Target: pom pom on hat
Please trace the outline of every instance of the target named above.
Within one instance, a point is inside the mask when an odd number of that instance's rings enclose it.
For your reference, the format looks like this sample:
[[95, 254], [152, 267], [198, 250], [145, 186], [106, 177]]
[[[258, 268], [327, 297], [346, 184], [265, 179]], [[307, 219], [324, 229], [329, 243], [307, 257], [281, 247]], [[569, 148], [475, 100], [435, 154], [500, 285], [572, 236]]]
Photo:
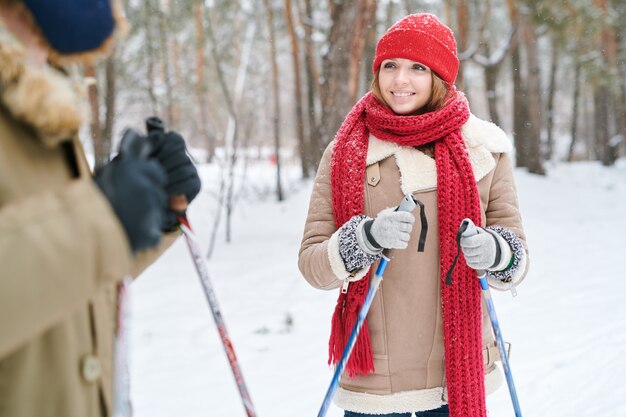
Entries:
[[451, 84], [455, 81], [457, 75], [459, 63], [456, 52], [456, 42], [452, 31], [435, 16], [427, 13], [408, 15], [390, 27], [378, 42], [372, 69], [375, 74], [384, 59], [402, 58], [409, 59], [426, 65], [445, 81]]

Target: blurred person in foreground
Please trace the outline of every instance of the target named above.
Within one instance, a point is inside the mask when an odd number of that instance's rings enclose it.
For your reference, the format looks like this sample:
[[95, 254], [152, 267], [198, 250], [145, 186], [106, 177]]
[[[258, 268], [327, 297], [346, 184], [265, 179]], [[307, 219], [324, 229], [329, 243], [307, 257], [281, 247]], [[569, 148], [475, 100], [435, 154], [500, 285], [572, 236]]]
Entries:
[[[341, 288], [332, 320], [329, 364], [338, 364], [368, 290], [370, 276], [386, 248], [391, 259], [344, 372], [334, 401], [348, 417], [381, 415], [398, 417], [419, 416], [486, 417], [485, 395], [499, 386], [500, 376], [494, 362], [499, 359], [486, 309], [482, 308], [481, 291], [475, 270], [486, 270], [490, 286], [503, 290], [517, 286], [526, 274], [528, 262], [511, 161], [509, 139], [499, 127], [471, 115], [466, 97], [453, 86], [459, 68], [453, 32], [431, 14], [412, 14], [400, 20], [383, 35], [376, 46], [371, 90], [351, 110], [322, 158], [314, 184], [299, 257], [300, 270], [311, 285], [325, 290]], [[421, 229], [413, 226], [414, 214], [394, 209], [408, 192], [424, 204], [428, 227], [424, 251], [418, 251]], [[457, 246], [457, 232], [464, 218], [470, 218], [479, 227], [476, 236], [461, 238]], [[461, 249], [464, 256], [459, 258], [450, 281], [446, 277]]]
[[[150, 134], [153, 147], [149, 158], [116, 157], [93, 178], [77, 134], [89, 114], [85, 80], [77, 73], [80, 65], [106, 56], [125, 24], [120, 3], [107, 0], [0, 0], [0, 417], [103, 417], [112, 415], [113, 391], [113, 353], [119, 282], [126, 276], [135, 276], [158, 257], [179, 235], [176, 219], [199, 192], [200, 180], [186, 152], [183, 138], [175, 132]], [[184, 195], [184, 203], [171, 210], [169, 200]]]

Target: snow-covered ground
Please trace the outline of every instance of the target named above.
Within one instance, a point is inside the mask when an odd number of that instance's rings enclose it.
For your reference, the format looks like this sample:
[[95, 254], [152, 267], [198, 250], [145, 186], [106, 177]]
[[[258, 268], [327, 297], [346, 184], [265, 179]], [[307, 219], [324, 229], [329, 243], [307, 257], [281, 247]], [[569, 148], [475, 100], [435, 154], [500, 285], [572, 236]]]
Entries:
[[[521, 208], [531, 254], [531, 271], [513, 299], [509, 293], [493, 293], [504, 337], [513, 344], [511, 364], [524, 416], [559, 417], [626, 417], [626, 261], [626, 196], [626, 160], [621, 160], [616, 167], [605, 168], [596, 163], [562, 164], [550, 168], [548, 177], [533, 176], [519, 170], [516, 174]], [[250, 194], [238, 202], [233, 223], [233, 243], [226, 244], [221, 230], [213, 256], [208, 263], [211, 280], [259, 417], [316, 416], [332, 374], [326, 363], [327, 342], [336, 293], [312, 289], [300, 275], [297, 266], [297, 256], [312, 182], [298, 183], [292, 178], [288, 201], [282, 203]], [[227, 360], [184, 241], [180, 240], [133, 284], [132, 354], [131, 359], [132, 395], [136, 417], [245, 416]], [[203, 245], [208, 243], [216, 201], [206, 190], [192, 205], [189, 217]], [[490, 416], [514, 416], [506, 385], [487, 399]], [[252, 166], [247, 177], [270, 189], [273, 182], [268, 166]], [[215, 180], [214, 167], [201, 167], [207, 190]], [[328, 416], [343, 416], [342, 411], [332, 406]]]

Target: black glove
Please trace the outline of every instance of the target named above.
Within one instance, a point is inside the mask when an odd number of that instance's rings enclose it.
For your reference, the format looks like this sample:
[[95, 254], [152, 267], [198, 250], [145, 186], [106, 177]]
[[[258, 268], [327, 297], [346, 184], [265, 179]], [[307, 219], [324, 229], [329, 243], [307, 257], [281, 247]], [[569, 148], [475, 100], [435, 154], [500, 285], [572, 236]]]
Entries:
[[[185, 195], [189, 204], [196, 197], [200, 190], [201, 186], [201, 182], [197, 170], [186, 152], [185, 141], [181, 135], [172, 131], [165, 133], [159, 130], [152, 130], [147, 137], [151, 145], [151, 151], [149, 157], [157, 160], [165, 170], [167, 174], [167, 180], [165, 188], [169, 197]], [[175, 213], [170, 210], [166, 215], [163, 230], [172, 230], [178, 223], [175, 215], [183, 213]]]
[[159, 243], [161, 235], [161, 229], [167, 209], [167, 196], [165, 192], [166, 174], [163, 169], [157, 162], [143, 159], [125, 157], [124, 158], [117, 157], [96, 173], [95, 181], [109, 201], [125, 230], [133, 251], [154, 247]]

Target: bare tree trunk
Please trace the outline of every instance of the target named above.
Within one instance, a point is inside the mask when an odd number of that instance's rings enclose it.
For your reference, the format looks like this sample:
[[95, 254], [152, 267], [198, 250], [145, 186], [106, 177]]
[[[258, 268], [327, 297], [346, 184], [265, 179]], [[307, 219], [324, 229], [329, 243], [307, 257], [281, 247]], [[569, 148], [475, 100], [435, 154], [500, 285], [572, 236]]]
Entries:
[[145, 49], [146, 53], [146, 66], [148, 85], [148, 93], [150, 100], [151, 108], [151, 112], [154, 116], [158, 114], [158, 102], [155, 91], [155, 51], [153, 35], [153, 18], [155, 9], [152, 4], [152, 0], [146, 0], [144, 5], [146, 40], [146, 45]]
[[541, 84], [536, 31], [535, 27], [529, 20], [529, 16], [523, 16], [522, 19], [525, 20], [523, 26], [523, 33], [527, 65], [527, 92], [526, 103], [528, 111], [529, 134], [527, 138], [528, 142], [528, 161], [527, 168], [530, 173], [545, 175], [545, 171], [542, 164], [541, 143], [542, 110], [541, 95]]
[[528, 135], [526, 122], [528, 118], [528, 110], [525, 103], [526, 91], [526, 87], [521, 72], [521, 60], [519, 48], [515, 47], [512, 53], [513, 89], [513, 128], [515, 141], [516, 155], [516, 167], [526, 167], [528, 164]]
[[[620, 151], [620, 147], [623, 154], [626, 154], [626, 69], [625, 65], [626, 63], [624, 59], [619, 59], [617, 63], [617, 73], [619, 88], [619, 111], [616, 117], [618, 121], [619, 132], [621, 137], [621, 142], [616, 149], [616, 153]], [[626, 29], [624, 25], [618, 25], [615, 29], [616, 32], [615, 37], [617, 45], [617, 56], [622, 57], [626, 56]], [[626, 20], [626, 7], [619, 7], [617, 6], [622, 0], [613, 0], [613, 8], [618, 10], [618, 15], [617, 22], [623, 22]]]
[[219, 84], [221, 88], [229, 115], [225, 138], [226, 160], [228, 171], [225, 189], [224, 205], [226, 216], [226, 242], [230, 242], [232, 238], [231, 228], [232, 220], [232, 215], [234, 208], [234, 173], [237, 160], [238, 140], [238, 117], [235, 105], [237, 104], [243, 93], [253, 39], [256, 28], [255, 20], [248, 24], [234, 87], [234, 94], [231, 95], [219, 57], [217, 43], [210, 19], [207, 19], [207, 33], [212, 44], [211, 49], [212, 57], [215, 62], [217, 71]]
[[162, 63], [162, 71], [165, 87], [166, 99], [167, 101], [165, 105], [166, 113], [166, 126], [170, 126], [175, 122], [174, 113], [174, 104], [172, 80], [170, 65], [169, 46], [169, 30], [165, 13], [161, 6], [157, 6], [160, 30], [159, 31], [162, 56], [161, 55]]
[[573, 102], [573, 106], [571, 124], [570, 130], [571, 134], [571, 140], [569, 148], [567, 160], [571, 162], [574, 160], [574, 152], [578, 137], [578, 119], [580, 95], [580, 81], [581, 71], [580, 66], [577, 57], [574, 62], [575, 66], [574, 83]]
[[104, 126], [101, 122], [100, 109], [100, 99], [97, 84], [97, 74], [94, 66], [90, 65], [85, 66], [85, 76], [90, 77], [94, 79], [94, 83], [88, 87], [88, 95], [91, 111], [91, 123], [90, 127], [94, 153], [94, 170], [99, 169], [110, 161], [110, 156], [112, 149], [112, 143], [113, 127], [115, 111], [116, 85], [115, 60], [116, 62], [115, 51], [107, 58], [105, 64], [105, 95], [104, 99], [105, 109], [105, 115]]
[[[490, 38], [487, 28], [487, 23], [491, 14], [491, 1], [488, 1], [482, 14], [479, 38], [473, 52], [468, 51], [467, 55], [476, 63], [480, 65], [484, 68], [484, 79], [486, 96], [490, 117], [495, 124], [500, 125], [500, 118], [498, 112], [498, 91], [497, 84], [498, 78], [502, 64], [513, 48], [517, 43], [517, 22], [513, 21], [510, 34], [504, 42], [496, 47], [496, 51], [492, 55], [492, 50]], [[482, 56], [478, 52], [481, 43], [487, 56]]]
[[378, 0], [373, 0], [371, 7], [371, 11], [364, 38], [365, 38], [365, 42], [362, 60], [364, 64], [362, 68], [363, 70], [364, 90], [368, 92], [373, 75], [371, 70], [375, 55], [377, 32], [377, 21], [376, 17], [378, 8]]
[[180, 50], [181, 46], [175, 35], [170, 43], [170, 45], [172, 52], [171, 57], [173, 69], [172, 96], [172, 129], [180, 129], [181, 113], [181, 101], [173, 98], [179, 96], [174, 94], [174, 91], [178, 92], [183, 84], [183, 80], [181, 64]]
[[372, 62], [374, 62], [374, 56], [376, 53], [376, 14], [378, 10], [378, 0], [366, 0], [365, 2], [366, 12], [363, 20], [365, 24], [363, 38], [363, 48], [360, 60], [362, 64], [360, 68], [360, 73], [358, 77], [358, 89], [355, 97], [355, 101], [368, 91], [372, 79]]
[[410, 0], [404, 0], [403, 3], [406, 14], [411, 14], [412, 7], [411, 2]]
[[395, 9], [395, 4], [392, 0], [387, 3], [387, 7], [385, 13], [385, 29], [387, 29], [391, 27], [395, 22], [395, 15], [394, 17]]
[[331, 20], [332, 22], [328, 39], [328, 49], [323, 58], [323, 64], [324, 74], [322, 86], [322, 125], [325, 130], [325, 143], [329, 142], [339, 128], [346, 115], [350, 110], [353, 104], [349, 92], [350, 72], [345, 70], [351, 66], [349, 51], [353, 41], [353, 36], [360, 36], [352, 31], [356, 23], [358, 12], [358, 3], [346, 0], [336, 0], [332, 9]]
[[370, 32], [367, 28], [372, 21], [376, 11], [376, 0], [359, 0], [358, 5], [358, 12], [354, 28], [354, 34], [352, 40], [352, 44], [350, 51], [349, 83], [348, 88], [351, 102], [356, 103], [359, 94], [359, 90], [362, 58], [367, 36], [362, 35]]
[[284, 0], [285, 11], [285, 16], [288, 30], [291, 41], [292, 59], [294, 78], [295, 104], [294, 108], [296, 116], [296, 134], [298, 140], [302, 174], [302, 178], [309, 178], [311, 173], [309, 158], [308, 145], [306, 142], [304, 132], [304, 122], [302, 106], [301, 73], [300, 75], [300, 53], [299, 42], [295, 30], [295, 26], [293, 22], [292, 7], [291, 0]]
[[[232, 215], [235, 206], [234, 195], [235, 182], [234, 176], [238, 155], [238, 118], [236, 112], [229, 122], [233, 126], [232, 129], [227, 129], [233, 132], [229, 142], [228, 137], [226, 141], [231, 143], [231, 151], [229, 164], [228, 183], [225, 202], [226, 214], [226, 241], [231, 243], [232, 237], [231, 231]], [[237, 73], [237, 77], [235, 81], [234, 96], [235, 103], [239, 102], [242, 96], [245, 84], [245, 80], [248, 69], [248, 65], [256, 28], [255, 24], [253, 21], [247, 28], [244, 44], [241, 53], [241, 57]]]
[[[484, 66], [484, 75], [486, 94], [489, 112], [491, 121], [497, 125], [500, 125], [500, 119], [498, 114], [497, 91], [497, 81], [500, 65], [492, 65], [488, 64]], [[489, 43], [485, 41], [485, 49], [488, 57], [490, 54], [490, 50]]]
[[[464, 52], [467, 50], [469, 43], [469, 12], [468, 5], [466, 0], [457, 0], [457, 35], [456, 33], [457, 47], [458, 51]], [[464, 64], [464, 60], [459, 62], [458, 74], [455, 83], [460, 90], [465, 91], [465, 86], [463, 70]]]
[[417, 12], [418, 8], [418, 7], [415, 1], [409, 0], [405, 0], [403, 1], [406, 14], [412, 14]]
[[117, 93], [116, 88], [116, 62], [117, 58], [114, 50], [112, 54], [107, 58], [105, 66], [105, 79], [106, 83], [105, 100], [105, 122], [102, 130], [103, 150], [108, 162], [112, 148], [112, 140], [116, 109], [116, 97]]
[[583, 106], [583, 119], [585, 120], [592, 121], [584, 124], [585, 130], [584, 134], [585, 140], [585, 160], [599, 159], [599, 156], [595, 154], [595, 122], [593, 122], [595, 117], [594, 108], [594, 94], [595, 92], [593, 87], [587, 84], [582, 85], [588, 87], [583, 90], [584, 93], [582, 102]]
[[[528, 150], [527, 146], [528, 138], [526, 120], [528, 119], [527, 108], [525, 103], [526, 87], [522, 75], [521, 58], [520, 45], [521, 47], [521, 29], [514, 36], [518, 38], [514, 41], [511, 53], [511, 65], [513, 85], [513, 126], [514, 140], [516, 152], [516, 167], [526, 167], [528, 163]], [[509, 14], [511, 23], [516, 25], [520, 18], [518, 10], [514, 0], [507, 0], [509, 7]]]
[[594, 90], [594, 116], [595, 144], [594, 148], [596, 157], [602, 161], [603, 165], [610, 165], [607, 150], [610, 138], [609, 127], [609, 101], [610, 93], [605, 85], [601, 85]]
[[445, 0], [443, 1], [444, 5], [444, 22], [448, 27], [452, 27], [453, 25], [453, 7], [452, 0]]
[[273, 120], [274, 140], [274, 149], [276, 164], [276, 194], [278, 202], [284, 200], [281, 182], [280, 140], [280, 101], [279, 78], [275, 40], [275, 32], [273, 11], [269, 0], [263, 0], [267, 11], [267, 19], [269, 36], [270, 50], [270, 57], [272, 77], [272, 92], [274, 104]]
[[94, 79], [88, 90], [88, 97], [90, 105], [91, 115], [91, 121], [90, 128], [94, 154], [95, 163], [94, 170], [98, 169], [108, 162], [108, 157], [105, 153], [100, 122], [99, 97], [97, 83], [97, 76], [95, 68], [93, 65], [86, 65], [84, 71], [85, 76]]
[[491, 121], [497, 125], [500, 125], [500, 118], [498, 114], [497, 91], [497, 80], [499, 68], [498, 66], [489, 66], [484, 68], [484, 73], [487, 95], [488, 106], [490, 115]]
[[208, 123], [207, 92], [206, 62], [205, 51], [204, 8], [204, 4], [203, 0], [195, 0], [194, 7], [194, 17], [196, 41], [196, 91], [198, 103], [199, 121], [201, 135], [206, 146], [207, 154], [207, 162], [212, 162], [215, 155], [215, 136], [210, 133]]
[[[608, 119], [613, 115], [617, 125], [617, 129], [622, 134], [626, 128], [626, 121], [619, 117], [626, 109], [622, 107], [622, 102], [626, 101], [626, 99], [620, 97], [622, 89], [620, 88], [621, 82], [619, 75], [620, 71], [618, 60], [618, 52], [617, 33], [614, 26], [609, 21], [609, 14], [615, 10], [609, 10], [606, 0], [595, 0], [594, 2], [600, 9], [602, 14], [601, 49], [604, 64], [609, 68], [607, 79], [603, 81], [599, 91], [596, 95], [597, 100], [607, 99], [606, 104], [602, 103], [595, 103], [603, 110], [607, 111], [607, 115], [598, 115], [602, 119], [606, 119], [607, 126], [600, 129], [596, 126], [597, 137], [603, 144], [601, 158], [603, 165], [610, 166], [614, 164], [617, 159], [619, 146], [620, 136], [614, 135], [616, 129], [612, 129], [608, 124]], [[612, 87], [610, 92], [608, 85]]]
[[556, 91], [556, 75], [558, 68], [559, 54], [556, 40], [553, 38], [552, 43], [551, 58], [548, 93], [546, 109], [547, 115], [546, 125], [547, 135], [547, 140], [546, 159], [550, 161], [553, 157], [554, 149], [553, 127], [554, 123], [554, 99]]
[[309, 146], [310, 165], [312, 170], [316, 170], [322, 155], [324, 147], [319, 124], [320, 120], [316, 117], [319, 106], [319, 99], [321, 95], [319, 83], [319, 74], [315, 60], [315, 55], [312, 38], [313, 34], [312, 26], [313, 18], [311, 0], [304, 0], [304, 8], [299, 8], [304, 10], [304, 15], [301, 20], [304, 30], [305, 62], [305, 73], [307, 89], [308, 128], [307, 137], [307, 142]]

